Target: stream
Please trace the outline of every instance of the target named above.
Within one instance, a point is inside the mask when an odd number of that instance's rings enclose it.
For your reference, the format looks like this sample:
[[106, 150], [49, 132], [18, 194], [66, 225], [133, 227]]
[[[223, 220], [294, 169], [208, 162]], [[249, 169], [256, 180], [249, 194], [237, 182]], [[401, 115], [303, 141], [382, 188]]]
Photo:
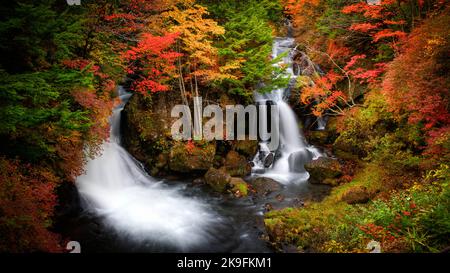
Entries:
[[[254, 160], [253, 178], [260, 176], [272, 178], [281, 183], [281, 189], [264, 196], [253, 195], [243, 198], [238, 198], [213, 192], [208, 186], [194, 184], [191, 179], [179, 180], [157, 179], [148, 175], [141, 164], [130, 155], [120, 144], [120, 124], [121, 112], [131, 95], [120, 86], [119, 91], [121, 102], [114, 110], [110, 120], [111, 124], [110, 140], [103, 144], [101, 155], [88, 161], [85, 167], [85, 173], [77, 178], [75, 196], [77, 208], [70, 215], [63, 217], [58, 226], [59, 232], [71, 239], [80, 242], [82, 252], [254, 252], [260, 253], [273, 251], [264, 239], [265, 235], [263, 217], [266, 210], [297, 206], [302, 206], [305, 200], [319, 200], [328, 193], [328, 187], [307, 183], [309, 175], [302, 166], [314, 157], [320, 156], [319, 150], [307, 145], [300, 132], [294, 112], [284, 100], [284, 94], [287, 89], [279, 89], [263, 96], [255, 97], [256, 101], [273, 100], [280, 108], [280, 147], [275, 162], [269, 167], [264, 167], [261, 163], [266, 155], [277, 151], [260, 150]], [[293, 38], [277, 38], [274, 42], [274, 50], [273, 57], [292, 49]], [[281, 62], [292, 65], [292, 57], [289, 53]], [[293, 70], [289, 67], [288, 71], [293, 77]], [[265, 143], [260, 143], [260, 147], [264, 147]]]

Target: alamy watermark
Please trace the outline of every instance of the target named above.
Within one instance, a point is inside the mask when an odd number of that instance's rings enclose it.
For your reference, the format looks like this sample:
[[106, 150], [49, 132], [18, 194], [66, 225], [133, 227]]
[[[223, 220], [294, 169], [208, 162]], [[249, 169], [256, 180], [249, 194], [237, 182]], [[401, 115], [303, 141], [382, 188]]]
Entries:
[[[242, 106], [244, 105], [225, 105], [225, 113], [219, 105], [208, 105], [202, 110], [202, 97], [194, 97], [194, 114], [192, 119], [190, 108], [186, 105], [178, 105], [174, 106], [171, 112], [171, 116], [180, 118], [172, 124], [171, 131], [173, 139], [178, 140], [201, 140], [203, 139], [209, 141], [214, 140], [259, 140], [267, 142], [269, 150], [276, 150], [279, 145], [279, 112], [276, 104], [269, 105], [265, 104]], [[206, 123], [202, 122], [204, 118], [209, 119]]]
[[67, 4], [71, 6], [76, 5], [81, 5], [81, 0], [66, 0]]

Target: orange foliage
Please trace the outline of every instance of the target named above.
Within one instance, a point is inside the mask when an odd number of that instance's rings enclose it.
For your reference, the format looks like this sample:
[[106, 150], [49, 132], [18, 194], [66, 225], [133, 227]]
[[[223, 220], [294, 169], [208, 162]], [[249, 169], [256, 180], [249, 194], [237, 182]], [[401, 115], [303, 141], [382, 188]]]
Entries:
[[365, 1], [360, 2], [346, 6], [342, 9], [342, 13], [347, 14], [360, 14], [365, 18], [363, 22], [353, 23], [349, 28], [349, 30], [369, 34], [372, 38], [374, 43], [390, 38], [386, 43], [390, 44], [392, 48], [396, 48], [398, 41], [406, 37], [406, 33], [401, 26], [405, 24], [405, 20], [391, 20], [398, 12], [398, 8], [399, 2], [395, 0], [381, 0], [379, 4], [369, 4]]
[[33, 166], [16, 161], [11, 161], [4, 158], [0, 157], [0, 231], [1, 235], [0, 246], [0, 252], [13, 252], [34, 251], [59, 252], [63, 249], [59, 246], [60, 238], [55, 234], [47, 230], [50, 226], [54, 208], [56, 201], [55, 188], [60, 181], [52, 172], [44, 168]]
[[398, 119], [407, 118], [408, 122], [414, 124], [423, 124], [423, 129], [427, 134], [428, 151], [435, 153], [443, 152], [443, 145], [450, 134], [450, 116], [448, 110], [450, 83], [447, 78], [450, 70], [448, 53], [450, 48], [449, 37], [450, 33], [449, 28], [441, 27], [450, 25], [450, 14], [445, 12], [440, 16], [427, 20], [424, 24], [412, 32], [402, 52], [388, 67], [386, 76], [383, 82], [383, 92], [387, 99], [390, 109]]
[[177, 58], [181, 56], [181, 54], [175, 52], [170, 49], [178, 35], [177, 33], [172, 34], [168, 34], [164, 36], [154, 36], [148, 33], [144, 33], [141, 38], [137, 46], [131, 48], [122, 55], [123, 59], [128, 63], [128, 73], [134, 75], [138, 76], [138, 78], [133, 84], [132, 89], [144, 95], [151, 93], [169, 90], [169, 86], [166, 83], [174, 76], [176, 71], [175, 62]]
[[311, 18], [317, 15], [317, 8], [321, 2], [320, 0], [283, 0], [284, 9], [286, 14], [292, 18], [292, 22], [295, 27], [300, 27], [303, 25], [311, 23]]

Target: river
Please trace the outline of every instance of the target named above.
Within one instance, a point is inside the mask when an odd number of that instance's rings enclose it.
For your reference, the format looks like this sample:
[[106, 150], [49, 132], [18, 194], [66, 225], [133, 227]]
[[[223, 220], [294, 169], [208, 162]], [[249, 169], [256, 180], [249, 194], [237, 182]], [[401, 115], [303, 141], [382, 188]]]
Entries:
[[[120, 86], [119, 91], [121, 102], [114, 110], [110, 120], [111, 124], [110, 139], [103, 144], [101, 155], [88, 161], [85, 167], [85, 173], [76, 179], [76, 190], [73, 194], [76, 201], [71, 213], [63, 217], [58, 226], [59, 232], [73, 240], [80, 242], [83, 252], [260, 252], [273, 252], [265, 240], [263, 216], [267, 210], [293, 206], [301, 206], [305, 200], [319, 199], [328, 193], [328, 187], [307, 183], [308, 175], [302, 165], [314, 157], [320, 156], [318, 150], [306, 144], [297, 125], [295, 114], [284, 100], [284, 94], [288, 88], [278, 89], [263, 96], [256, 96], [255, 101], [273, 100], [280, 108], [280, 137], [281, 146], [277, 160], [268, 168], [261, 167], [261, 160], [264, 156], [256, 155], [255, 160], [254, 177], [259, 176], [271, 177], [283, 184], [280, 190], [265, 196], [251, 196], [239, 199], [213, 192], [206, 185], [197, 185], [188, 179], [171, 180], [154, 178], [148, 175], [142, 165], [129, 154], [120, 144], [120, 124], [121, 112], [131, 95]], [[276, 38], [274, 44], [274, 57], [286, 51], [292, 50], [292, 38]], [[292, 63], [292, 57], [289, 53], [281, 62]], [[293, 77], [293, 69], [287, 70]]]

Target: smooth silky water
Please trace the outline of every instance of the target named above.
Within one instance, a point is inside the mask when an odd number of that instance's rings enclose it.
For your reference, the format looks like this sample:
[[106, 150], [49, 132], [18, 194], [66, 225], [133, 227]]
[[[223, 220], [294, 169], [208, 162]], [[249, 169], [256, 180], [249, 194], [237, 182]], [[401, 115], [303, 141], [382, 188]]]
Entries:
[[[61, 233], [73, 240], [79, 241], [83, 252], [268, 252], [272, 251], [261, 237], [264, 233], [263, 214], [269, 207], [274, 209], [292, 206], [301, 206], [304, 199], [320, 200], [328, 191], [328, 187], [305, 183], [309, 176], [303, 167], [304, 163], [321, 154], [316, 149], [307, 145], [300, 132], [295, 114], [283, 99], [287, 89], [279, 89], [267, 94], [255, 95], [255, 100], [260, 102], [271, 100], [278, 105], [280, 112], [280, 155], [269, 168], [264, 168], [258, 154], [274, 152], [268, 150], [266, 143], [260, 143], [261, 149], [255, 157], [252, 177], [246, 177], [251, 180], [257, 176], [264, 176], [272, 178], [283, 184], [281, 190], [265, 196], [252, 196], [244, 198], [237, 198], [213, 192], [207, 185], [194, 185], [191, 179], [181, 180], [156, 179], [148, 175], [141, 164], [130, 155], [120, 144], [120, 122], [121, 112], [131, 95], [120, 86], [119, 91], [121, 102], [114, 110], [110, 120], [111, 124], [110, 139], [103, 144], [101, 155], [88, 161], [85, 167], [85, 173], [76, 179], [77, 193], [81, 206], [74, 215], [67, 217], [59, 224]], [[274, 40], [273, 58], [286, 51], [291, 52], [294, 40], [290, 38], [278, 38]], [[288, 72], [295, 78], [292, 68], [292, 55], [288, 54], [281, 62], [289, 65]]]
[[[268, 101], [272, 102], [278, 107], [279, 115], [279, 135], [280, 142], [278, 150], [270, 151], [267, 147], [267, 142], [260, 142], [260, 148], [253, 161], [254, 163], [253, 172], [254, 176], [262, 176], [270, 178], [286, 185], [304, 183], [308, 180], [309, 176], [308, 172], [304, 169], [304, 164], [321, 156], [319, 150], [314, 147], [307, 144], [300, 130], [295, 113], [285, 100], [288, 94], [289, 90], [295, 83], [297, 76], [294, 72], [293, 65], [293, 59], [295, 52], [295, 42], [294, 38], [286, 37], [274, 39], [272, 58], [274, 59], [285, 54], [275, 66], [286, 66], [286, 75], [290, 77], [290, 84], [285, 88], [274, 89], [272, 92], [263, 94], [255, 92], [254, 98], [257, 103], [264, 104]], [[270, 167], [264, 166], [264, 160], [269, 153], [277, 154], [274, 162]]]

